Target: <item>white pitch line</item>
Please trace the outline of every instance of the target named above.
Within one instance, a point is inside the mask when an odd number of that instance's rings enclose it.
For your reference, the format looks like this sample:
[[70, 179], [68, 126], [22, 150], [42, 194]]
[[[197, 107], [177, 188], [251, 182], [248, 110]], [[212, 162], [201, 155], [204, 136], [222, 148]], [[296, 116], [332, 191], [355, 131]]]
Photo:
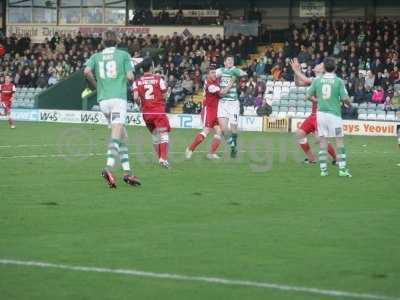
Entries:
[[[40, 154], [24, 155], [20, 155], [0, 156], [0, 159], [25, 159], [48, 158], [52, 158], [73, 157], [85, 157], [104, 156], [107, 154], [103, 153], [80, 153], [74, 154], [52, 153], [46, 154]], [[366, 154], [364, 155], [378, 154], [385, 155], [390, 153], [386, 151], [384, 152], [380, 152], [358, 151], [352, 151], [351, 154], [357, 154], [355, 155]], [[243, 150], [238, 153], [279, 153], [279, 150], [271, 151], [267, 151], [263, 150], [251, 151]], [[130, 152], [129, 155], [146, 154], [152, 154], [155, 152]], [[180, 151], [170, 151], [169, 154], [183, 154], [186, 152]], [[296, 150], [290, 150], [285, 153], [294, 153], [299, 152]], [[196, 151], [196, 153], [208, 153], [208, 151]]]
[[332, 297], [350, 298], [357, 299], [390, 300], [400, 300], [400, 298], [395, 298], [387, 296], [365, 293], [358, 293], [336, 290], [328, 290], [324, 289], [294, 286], [263, 282], [244, 280], [238, 280], [225, 278], [202, 276], [192, 276], [179, 274], [165, 273], [150, 272], [131, 269], [117, 269], [97, 267], [79, 266], [36, 261], [26, 261], [7, 259], [0, 259], [0, 264], [5, 265], [24, 266], [29, 267], [59, 269], [82, 272], [107, 273], [116, 274], [139, 277], [143, 277], [181, 281], [197, 282], [201, 282], [213, 284], [237, 286], [270, 289], [288, 292], [295, 292], [322, 295]]
[[[50, 154], [52, 153], [48, 154], [42, 154], [24, 155], [4, 156], [0, 156], [0, 159], [21, 159], [42, 158], [49, 158], [70, 157], [85, 157], [102, 156], [106, 156], [106, 154], [104, 153], [86, 153], [68, 154], [58, 153]], [[245, 153], [249, 152], [256, 153], [278, 153], [278, 151], [246, 151], [242, 150], [244, 151], [238, 151], [241, 153]], [[180, 151], [169, 151], [170, 154], [183, 154], [186, 152]], [[139, 154], [138, 152], [129, 152], [129, 155], [135, 155]], [[140, 154], [152, 154], [155, 152], [141, 152]], [[196, 153], [208, 153], [208, 151], [196, 151]], [[294, 151], [288, 151], [289, 153], [292, 152], [296, 152]]]
[[72, 145], [64, 144], [18, 144], [16, 145], [0, 145], [0, 148], [29, 148], [44, 147], [63, 146], [88, 146], [93, 144], [76, 144]]
[[21, 159], [40, 158], [50, 158], [69, 157], [79, 157], [98, 156], [104, 156], [104, 153], [101, 154], [97, 153], [76, 154], [63, 154], [59, 153], [61, 154], [47, 154], [29, 155], [25, 155], [5, 156], [0, 156], [0, 159]]
[[[70, 146], [98, 146], [98, 145], [102, 146], [106, 146], [106, 144], [87, 143], [84, 143], [80, 144], [26, 144], [6, 145], [0, 145], [0, 149], [3, 148], [28, 148], [33, 147], [31, 148], [46, 147], [51, 147]], [[136, 144], [131, 143], [127, 145], [129, 146], [133, 146]]]

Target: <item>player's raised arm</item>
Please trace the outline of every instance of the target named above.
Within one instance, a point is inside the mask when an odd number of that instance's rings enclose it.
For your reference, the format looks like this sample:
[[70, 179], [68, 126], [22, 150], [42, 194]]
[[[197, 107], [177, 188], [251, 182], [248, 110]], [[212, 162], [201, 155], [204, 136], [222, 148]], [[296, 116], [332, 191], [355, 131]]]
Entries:
[[160, 79], [160, 83], [159, 81], [161, 92], [162, 92], [162, 96], [165, 101], [166, 101], [167, 97], [168, 88], [166, 83], [164, 79], [161, 76]]
[[295, 82], [297, 86], [307, 86], [311, 84], [312, 83], [312, 79], [307, 77], [302, 73], [301, 69], [300, 64], [297, 59], [298, 58], [295, 58], [290, 61], [290, 64], [294, 73], [295, 77]]

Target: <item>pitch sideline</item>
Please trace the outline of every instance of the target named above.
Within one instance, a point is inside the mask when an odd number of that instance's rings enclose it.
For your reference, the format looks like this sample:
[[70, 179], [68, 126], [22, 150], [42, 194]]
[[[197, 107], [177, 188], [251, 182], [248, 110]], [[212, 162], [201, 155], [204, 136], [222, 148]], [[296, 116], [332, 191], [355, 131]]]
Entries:
[[285, 285], [272, 283], [243, 280], [238, 280], [218, 277], [196, 276], [192, 276], [179, 274], [165, 273], [150, 272], [131, 269], [117, 269], [98, 267], [78, 266], [37, 261], [29, 261], [6, 259], [0, 259], [0, 265], [24, 266], [24, 267], [60, 269], [65, 270], [81, 272], [107, 273], [131, 276], [173, 280], [177, 281], [200, 282], [212, 284], [238, 286], [260, 288], [284, 291], [287, 292], [294, 292], [321, 295], [332, 297], [337, 297], [359, 299], [386, 300], [400, 300], [400, 298], [395, 298], [382, 295], [363, 293], [357, 293], [335, 290], [330, 290], [315, 288]]
[[[45, 154], [21, 155], [14, 155], [0, 156], [0, 159], [28, 159], [43, 158], [78, 157], [88, 157], [105, 156], [105, 153], [82, 153], [74, 154], [52, 153]], [[377, 154], [385, 155], [389, 153], [388, 151], [379, 152], [377, 151], [371, 151], [366, 150], [362, 151], [353, 151], [350, 153], [359, 155], [362, 154], [370, 155], [371, 154]], [[273, 151], [260, 151], [262, 150], [251, 151], [243, 150], [238, 153], [280, 153], [277, 150]], [[170, 154], [183, 154], [186, 152], [180, 151], [169, 151]], [[208, 151], [196, 150], [196, 153], [208, 153]], [[287, 153], [296, 153], [298, 150], [288, 150]], [[145, 151], [139, 154], [154, 154], [153, 152], [149, 152]], [[129, 152], [129, 155], [136, 155], [140, 153], [136, 152]]]

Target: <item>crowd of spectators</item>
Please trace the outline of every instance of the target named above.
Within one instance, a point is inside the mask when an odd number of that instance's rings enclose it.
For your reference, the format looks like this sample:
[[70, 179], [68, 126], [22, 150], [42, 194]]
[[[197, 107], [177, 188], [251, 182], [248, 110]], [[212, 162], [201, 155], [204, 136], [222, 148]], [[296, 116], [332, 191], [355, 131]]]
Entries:
[[[399, 55], [400, 47], [400, 22], [383, 18], [372, 21], [356, 20], [345, 20], [334, 22], [330, 22], [324, 19], [314, 19], [300, 27], [292, 26], [283, 48], [275, 52], [273, 47], [268, 47], [264, 57], [253, 62], [248, 69], [248, 74], [256, 78], [267, 74], [275, 80], [293, 81], [293, 73], [290, 66], [290, 58], [297, 57], [302, 65], [303, 71], [307, 76], [313, 77], [313, 67], [322, 62], [324, 57], [333, 56], [337, 58], [337, 74], [345, 81], [349, 93], [355, 103], [369, 102], [378, 103], [384, 103], [386, 108], [395, 110], [399, 109], [397, 88], [400, 83], [400, 75], [399, 71], [400, 65]], [[253, 95], [253, 102], [259, 94], [257, 89]]]
[[[241, 64], [250, 54], [256, 52], [256, 41], [254, 37], [241, 35], [224, 38], [218, 36], [214, 37], [210, 35], [183, 37], [185, 36], [176, 34], [172, 36], [131, 35], [123, 34], [120, 38], [119, 47], [127, 50], [136, 60], [151, 55], [154, 61], [156, 70], [164, 75], [167, 80], [169, 88], [168, 107], [173, 107], [179, 102], [185, 101], [187, 97], [196, 93], [201, 89], [207, 71], [210, 67], [215, 68], [223, 66], [223, 59], [228, 54], [235, 54], [236, 64]], [[48, 87], [67, 77], [74, 72], [82, 69], [85, 62], [92, 54], [103, 49], [102, 39], [98, 34], [86, 35], [79, 33], [75, 36], [56, 34], [50, 39], [38, 44], [33, 44], [28, 36], [21, 36], [15, 35], [0, 39], [0, 82], [5, 74], [11, 74], [14, 82], [17, 86], [34, 87]]]
[[129, 20], [129, 24], [134, 25], [195, 25], [223, 25], [224, 21], [232, 18], [228, 12], [220, 9], [217, 17], [213, 17], [201, 16], [195, 17], [191, 16], [189, 17], [185, 16], [183, 10], [179, 10], [173, 14], [166, 10], [162, 10], [155, 14], [149, 9], [139, 9], [134, 11], [132, 18]]
[[[238, 89], [242, 105], [263, 109], [265, 104], [266, 79], [293, 81], [293, 74], [290, 65], [290, 58], [297, 56], [307, 76], [313, 76], [313, 67], [321, 62], [324, 57], [332, 55], [337, 58], [338, 65], [337, 74], [345, 80], [347, 88], [354, 103], [370, 102], [383, 103], [388, 110], [400, 110], [399, 93], [396, 89], [400, 83], [399, 60], [400, 43], [399, 38], [400, 23], [386, 19], [371, 21], [340, 21], [332, 23], [322, 19], [314, 19], [300, 27], [292, 27], [283, 48], [275, 51], [272, 45], [267, 48], [265, 55], [247, 66], [248, 77], [240, 81]], [[199, 108], [190, 101], [190, 96], [200, 91], [207, 69], [221, 67], [226, 54], [234, 54], [236, 65], [242, 65], [251, 53], [256, 53], [256, 38], [251, 36], [213, 37], [209, 35], [184, 37], [184, 35], [162, 36], [123, 34], [120, 38], [119, 48], [127, 49], [136, 60], [152, 54], [155, 64], [156, 70], [165, 76], [169, 87], [167, 103], [169, 109], [183, 101], [185, 110], [198, 112]], [[0, 82], [5, 73], [12, 75], [14, 82], [17, 86], [38, 87], [51, 86], [76, 71], [81, 70], [86, 60], [94, 53], [104, 48], [99, 34], [85, 35], [79, 33], [75, 36], [56, 34], [51, 39], [39, 44], [32, 44], [29, 37], [16, 35], [0, 38]]]

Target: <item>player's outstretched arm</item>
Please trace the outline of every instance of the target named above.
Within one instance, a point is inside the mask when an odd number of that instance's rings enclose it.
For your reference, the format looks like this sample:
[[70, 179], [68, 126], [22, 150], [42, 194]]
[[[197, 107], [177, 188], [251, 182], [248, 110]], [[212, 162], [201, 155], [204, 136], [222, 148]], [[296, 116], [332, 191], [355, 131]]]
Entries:
[[[304, 74], [303, 76], [303, 73], [300, 77], [296, 74], [295, 72], [294, 77], [295, 85], [298, 86], [302, 87], [307, 86], [309, 86], [311, 83], [311, 81], [306, 81], [303, 79], [307, 78], [305, 76]], [[304, 76], [305, 78], [300, 78], [301, 77], [303, 77]]]

